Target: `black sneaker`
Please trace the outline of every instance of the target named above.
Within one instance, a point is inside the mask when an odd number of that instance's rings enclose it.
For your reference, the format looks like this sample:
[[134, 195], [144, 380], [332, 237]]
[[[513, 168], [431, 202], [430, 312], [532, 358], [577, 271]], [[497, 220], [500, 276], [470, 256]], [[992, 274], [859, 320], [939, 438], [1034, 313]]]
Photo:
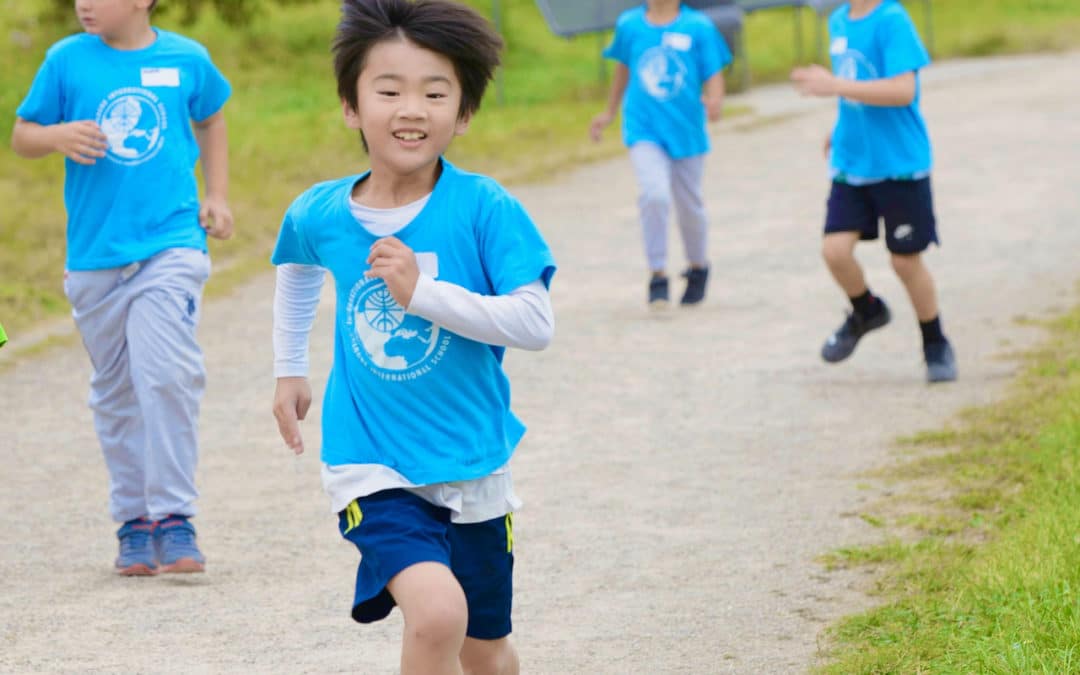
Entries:
[[680, 301], [680, 305], [694, 305], [699, 303], [704, 299], [707, 280], [708, 279], [709, 267], [703, 268], [689, 268], [681, 274], [687, 281], [686, 287], [683, 295]]
[[958, 377], [958, 370], [954, 352], [949, 341], [931, 343], [924, 345], [924, 355], [927, 366], [927, 381], [931, 383], [955, 381]]
[[831, 335], [823, 346], [821, 352], [822, 357], [826, 362], [835, 363], [846, 359], [853, 353], [858, 342], [865, 334], [888, 324], [891, 318], [887, 305], [879, 298], [881, 305], [880, 311], [875, 315], [867, 319], [856, 313], [850, 313], [844, 323]]
[[669, 303], [669, 279], [665, 276], [655, 276], [650, 279], [648, 290], [648, 304], [650, 309], [663, 309], [667, 307]]

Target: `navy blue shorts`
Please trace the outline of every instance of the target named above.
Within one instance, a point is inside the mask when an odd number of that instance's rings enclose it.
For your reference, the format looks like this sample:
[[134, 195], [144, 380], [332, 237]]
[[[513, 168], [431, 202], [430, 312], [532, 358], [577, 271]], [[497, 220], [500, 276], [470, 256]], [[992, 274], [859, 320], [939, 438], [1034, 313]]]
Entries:
[[423, 562], [437, 562], [449, 567], [463, 588], [468, 608], [467, 636], [477, 639], [494, 640], [511, 634], [511, 611], [513, 556], [512, 514], [479, 523], [457, 524], [450, 522], [450, 510], [435, 506], [401, 488], [379, 492], [353, 501], [339, 516], [339, 528], [343, 536], [359, 548], [361, 559], [357, 572], [352, 618], [359, 623], [371, 623], [385, 618], [396, 604], [386, 586], [393, 577], [412, 565]]
[[878, 239], [880, 221], [884, 221], [887, 248], [890, 252], [903, 255], [920, 253], [938, 241], [930, 181], [928, 177], [917, 180], [890, 180], [862, 186], [857, 186], [834, 181], [828, 200], [825, 233], [859, 232], [861, 241]]

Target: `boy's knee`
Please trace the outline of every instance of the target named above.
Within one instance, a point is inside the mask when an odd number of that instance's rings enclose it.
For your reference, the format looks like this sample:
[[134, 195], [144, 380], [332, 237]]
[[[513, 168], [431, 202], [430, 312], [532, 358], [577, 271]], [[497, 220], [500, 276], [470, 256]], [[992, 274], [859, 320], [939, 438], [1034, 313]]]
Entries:
[[486, 640], [466, 639], [464, 648], [461, 653], [461, 662], [465, 675], [516, 675], [519, 671], [517, 655], [508, 638], [503, 638], [498, 640]]
[[906, 277], [916, 272], [920, 269], [922, 264], [920, 254], [903, 254], [893, 253], [890, 257], [892, 267], [899, 277]]
[[821, 251], [823, 259], [830, 265], [847, 262], [853, 259], [853, 246], [845, 239], [826, 237], [823, 242]]
[[653, 188], [648, 188], [642, 191], [640, 201], [643, 208], [662, 209], [666, 209], [670, 207], [671, 197], [668, 191], [658, 186]]
[[405, 615], [405, 630], [413, 641], [431, 649], [441, 649], [453, 644], [461, 644], [465, 637], [468, 618], [467, 605], [455, 598], [446, 597], [444, 598], [430, 598], [424, 606], [411, 608]]
[[155, 347], [133, 348], [129, 340], [130, 361], [129, 366], [132, 380], [143, 388], [160, 392], [171, 392], [197, 390], [205, 387], [205, 371], [200, 359], [191, 354], [170, 352], [162, 350], [159, 345]]

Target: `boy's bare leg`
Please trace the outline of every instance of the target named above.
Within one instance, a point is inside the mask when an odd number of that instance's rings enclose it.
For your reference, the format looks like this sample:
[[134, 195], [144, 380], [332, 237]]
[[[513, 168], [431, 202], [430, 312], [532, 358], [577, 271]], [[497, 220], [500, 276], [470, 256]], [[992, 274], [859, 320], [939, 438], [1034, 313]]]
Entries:
[[468, 616], [465, 595], [460, 585], [449, 568], [433, 561], [413, 565], [400, 572], [388, 583], [387, 588], [402, 611], [405, 623], [402, 648], [401, 675], [463, 675], [458, 657], [463, 648]]
[[515, 648], [508, 637], [495, 640], [480, 640], [466, 637], [460, 657], [465, 675], [518, 675], [520, 669], [518, 657]]
[[824, 235], [822, 254], [828, 268], [834, 278], [849, 298], [856, 298], [865, 293], [868, 289], [863, 271], [854, 256], [854, 249], [860, 238], [860, 232], [835, 232]]
[[907, 291], [919, 321], [926, 322], [935, 318], [939, 314], [934, 283], [928, 269], [925, 265], [920, 254], [906, 255], [892, 254], [891, 259], [893, 268], [902, 282]]

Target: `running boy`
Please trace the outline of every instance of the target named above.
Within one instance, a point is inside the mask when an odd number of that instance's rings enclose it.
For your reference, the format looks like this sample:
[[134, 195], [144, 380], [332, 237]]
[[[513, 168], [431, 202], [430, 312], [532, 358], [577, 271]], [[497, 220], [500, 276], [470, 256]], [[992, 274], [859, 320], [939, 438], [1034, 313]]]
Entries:
[[707, 255], [707, 218], [702, 195], [704, 157], [710, 147], [704, 120], [717, 121], [721, 116], [724, 94], [723, 68], [732, 60], [729, 49], [715, 25], [702, 13], [675, 0], [650, 0], [643, 6], [624, 12], [618, 19], [612, 44], [603, 53], [616, 62], [607, 108], [593, 119], [589, 133], [596, 142], [623, 104], [623, 134], [639, 184], [639, 208], [646, 258], [651, 274], [647, 295], [650, 308], [659, 309], [669, 305], [669, 283], [666, 271], [668, 215], [673, 201], [689, 266], [683, 273], [687, 281], [680, 303], [693, 306], [704, 299], [709, 270]]
[[519, 202], [491, 179], [460, 170], [442, 158], [455, 135], [464, 134], [499, 61], [500, 38], [474, 10], [446, 0], [346, 0], [333, 47], [338, 92], [347, 126], [358, 131], [370, 157], [370, 171], [316, 185], [297, 198], [285, 215], [272, 261], [278, 266], [274, 319], [276, 389], [273, 408], [283, 440], [297, 453], [304, 451], [298, 424], [312, 402], [307, 376], [307, 342], [326, 269], [333, 275], [337, 295], [334, 361], [325, 393], [322, 427], [323, 482], [343, 535], [360, 550], [352, 617], [363, 624], [384, 619], [397, 604], [406, 621], [401, 656], [402, 674], [518, 673], [518, 658], [510, 642], [513, 551], [512, 511], [517, 507], [508, 462], [525, 429], [509, 408], [509, 382], [500, 364], [506, 347], [542, 350], [551, 338], [554, 323], [547, 289], [555, 268], [550, 250]]
[[825, 145], [827, 155], [831, 151], [832, 186], [826, 215], [823, 255], [830, 272], [851, 301], [854, 310], [822, 347], [822, 357], [831, 364], [851, 356], [861, 336], [890, 322], [890, 312], [884, 301], [871, 292], [853, 252], [857, 242], [879, 237], [879, 220], [883, 220], [892, 265], [907, 291], [920, 324], [928, 382], [952, 381], [958, 377], [955, 355], [942, 330], [933, 280], [920, 255], [933, 243], [938, 243], [930, 182], [931, 148], [925, 123], [919, 108], [920, 88], [918, 71], [929, 64], [930, 58], [903, 6], [894, 0], [852, 0], [835, 10], [829, 21], [833, 73], [818, 65], [794, 69], [791, 80], [803, 95], [839, 97], [838, 123]]
[[[85, 32], [61, 40], [50, 48], [27, 96], [17, 110], [12, 145], [17, 154], [32, 159], [58, 152], [66, 157], [65, 202], [68, 215], [65, 290], [93, 367], [89, 403], [110, 476], [110, 512], [120, 526], [117, 571], [125, 575], [150, 575], [161, 572], [202, 572], [205, 562], [189, 520], [196, 512], [197, 417], [205, 379], [202, 355], [195, 338], [202, 290], [210, 271], [205, 237], [230, 238], [234, 222], [227, 201], [227, 133], [222, 109], [231, 89], [202, 46], [181, 36], [151, 27], [150, 14], [156, 0], [75, 0], [75, 11]], [[206, 186], [205, 200], [199, 204], [194, 166], [201, 155]]]

